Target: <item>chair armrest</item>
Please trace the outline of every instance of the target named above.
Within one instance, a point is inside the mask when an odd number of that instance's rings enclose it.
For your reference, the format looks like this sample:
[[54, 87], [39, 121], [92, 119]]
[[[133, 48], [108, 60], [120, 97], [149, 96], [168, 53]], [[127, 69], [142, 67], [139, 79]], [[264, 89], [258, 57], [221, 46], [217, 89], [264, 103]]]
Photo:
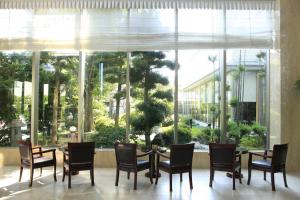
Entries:
[[260, 153], [249, 152], [249, 156], [252, 156], [253, 155], [265, 158], [272, 158], [272, 156], [259, 154]]
[[170, 156], [168, 156], [165, 154], [161, 153], [158, 151], [156, 151], [156, 153], [157, 155], [165, 158], [170, 159]]
[[137, 155], [136, 157], [142, 157], [153, 154], [153, 151], [151, 150], [147, 152], [142, 154]]
[[47, 149], [49, 150], [45, 150], [37, 152], [32, 153], [33, 155], [38, 154], [44, 153], [53, 152], [53, 153], [57, 150], [55, 149]]

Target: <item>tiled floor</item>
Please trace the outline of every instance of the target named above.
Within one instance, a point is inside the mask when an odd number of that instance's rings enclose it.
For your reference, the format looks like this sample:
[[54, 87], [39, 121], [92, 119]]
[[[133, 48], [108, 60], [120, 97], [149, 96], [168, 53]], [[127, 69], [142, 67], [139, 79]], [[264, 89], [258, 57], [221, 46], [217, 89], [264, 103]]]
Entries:
[[[115, 169], [107, 169], [97, 168], [95, 172], [95, 187], [90, 186], [89, 172], [80, 172], [80, 174], [72, 177], [72, 189], [67, 189], [67, 178], [64, 184], [61, 181], [61, 170], [59, 170], [57, 175], [58, 181], [54, 182], [51, 168], [45, 169], [42, 177], [39, 177], [39, 170], [34, 171], [36, 172], [32, 189], [28, 187], [29, 174], [29, 170], [24, 170], [23, 175], [23, 179], [21, 183], [18, 182], [19, 170], [17, 167], [5, 167], [0, 169], [0, 199], [16, 199], [24, 200], [28, 199], [47, 200], [62, 199], [66, 200], [81, 199], [87, 200], [100, 199], [108, 200], [113, 199], [137, 199], [141, 200], [188, 199], [241, 199], [267, 200], [270, 199], [275, 200], [279, 199], [294, 200], [300, 200], [300, 173], [289, 173], [287, 177], [289, 188], [285, 188], [283, 182], [282, 174], [276, 174], [275, 178], [277, 192], [271, 192], [270, 176], [267, 177], [267, 182], [263, 181], [263, 172], [253, 171], [252, 181], [250, 187], [246, 183], [246, 178], [243, 179], [243, 184], [236, 183], [236, 190], [232, 191], [232, 183], [231, 179], [226, 177], [224, 172], [216, 172], [212, 188], [208, 187], [209, 171], [196, 169], [193, 170], [193, 178], [194, 190], [189, 190], [188, 175], [183, 175], [183, 181], [180, 185], [179, 175], [173, 175], [173, 192], [169, 192], [169, 183], [168, 175], [163, 172], [162, 176], [159, 180], [158, 185], [151, 185], [149, 180], [145, 177], [143, 172], [138, 175], [138, 187], [136, 191], [133, 190], [133, 177], [127, 181], [126, 174], [121, 172], [118, 188], [114, 186], [115, 174]], [[243, 171], [244, 175], [247, 177], [247, 171]]]

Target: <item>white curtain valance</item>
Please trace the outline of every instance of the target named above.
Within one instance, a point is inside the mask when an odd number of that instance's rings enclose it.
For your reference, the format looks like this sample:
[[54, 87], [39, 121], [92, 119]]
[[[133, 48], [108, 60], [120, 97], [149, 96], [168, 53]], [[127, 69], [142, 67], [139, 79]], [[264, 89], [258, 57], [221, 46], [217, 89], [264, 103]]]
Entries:
[[113, 51], [165, 50], [179, 49], [232, 48], [271, 48], [273, 43], [272, 37], [273, 21], [272, 12], [264, 10], [228, 10], [224, 13], [222, 10], [194, 9], [179, 9], [178, 14], [178, 32], [176, 34], [175, 9], [85, 9], [81, 10], [77, 9], [73, 10], [69, 9], [36, 9], [32, 10], [26, 9], [0, 9], [0, 50], [29, 50], [36, 51], [65, 49], [72, 50], [81, 50], [94, 51], [98, 50]]
[[181, 9], [213, 9], [250, 10], [271, 10], [275, 9], [275, 0], [0, 0], [0, 9], [85, 9], [100, 8], [133, 9], [172, 9], [176, 8]]

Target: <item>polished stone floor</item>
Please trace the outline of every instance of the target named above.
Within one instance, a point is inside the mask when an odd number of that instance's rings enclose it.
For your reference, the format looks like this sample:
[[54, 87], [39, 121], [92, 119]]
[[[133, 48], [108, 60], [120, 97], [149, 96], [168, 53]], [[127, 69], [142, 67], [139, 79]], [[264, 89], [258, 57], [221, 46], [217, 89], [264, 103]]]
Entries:
[[[271, 192], [270, 176], [267, 176], [267, 181], [263, 181], [263, 172], [253, 171], [252, 181], [250, 187], [246, 183], [246, 178], [243, 179], [243, 184], [236, 183], [236, 191], [231, 190], [232, 182], [230, 178], [227, 178], [223, 172], [216, 172], [212, 188], [208, 187], [209, 171], [207, 170], [193, 169], [193, 176], [194, 190], [189, 190], [188, 175], [183, 175], [183, 181], [180, 185], [179, 175], [173, 175], [173, 192], [169, 192], [169, 183], [168, 175], [163, 172], [162, 176], [159, 180], [158, 185], [151, 185], [149, 180], [144, 175], [144, 173], [140, 173], [138, 177], [138, 186], [137, 191], [133, 190], [133, 177], [128, 181], [125, 173], [121, 173], [118, 187], [114, 187], [115, 173], [115, 169], [107, 169], [97, 168], [95, 172], [95, 186], [90, 186], [89, 172], [82, 172], [78, 175], [72, 176], [72, 188], [68, 190], [66, 178], [65, 184], [61, 182], [62, 173], [60, 167], [57, 174], [58, 182], [54, 182], [51, 168], [44, 169], [42, 177], [39, 177], [39, 170], [35, 170], [35, 177], [32, 188], [28, 187], [29, 174], [29, 170], [24, 170], [22, 182], [18, 182], [19, 171], [17, 167], [4, 167], [0, 169], [0, 199], [26, 200], [28, 199], [47, 200], [62, 199], [66, 200], [81, 199], [87, 200], [100, 199], [109, 200], [122, 199], [126, 200], [137, 199], [142, 200], [187, 199], [240, 199], [269, 200], [267, 199], [277, 200], [281, 199], [292, 200], [300, 199], [300, 173], [289, 173], [287, 177], [289, 188], [285, 188], [283, 182], [282, 174], [276, 174], [275, 178], [277, 192]], [[247, 179], [247, 170], [243, 172]]]

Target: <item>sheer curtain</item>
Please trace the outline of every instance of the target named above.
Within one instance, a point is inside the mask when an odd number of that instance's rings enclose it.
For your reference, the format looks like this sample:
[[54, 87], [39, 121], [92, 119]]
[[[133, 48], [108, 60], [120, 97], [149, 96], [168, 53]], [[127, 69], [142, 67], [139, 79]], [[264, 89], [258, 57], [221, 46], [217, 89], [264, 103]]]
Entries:
[[272, 47], [272, 37], [273, 13], [269, 10], [238, 10], [216, 9], [179, 9], [178, 14], [178, 38], [176, 37], [175, 26], [175, 9], [36, 9], [32, 10], [28, 9], [0, 9], [0, 50], [60, 50], [64, 49], [69, 50], [94, 50], [117, 51], [154, 50], [183, 49], [220, 48], [268, 48]]

